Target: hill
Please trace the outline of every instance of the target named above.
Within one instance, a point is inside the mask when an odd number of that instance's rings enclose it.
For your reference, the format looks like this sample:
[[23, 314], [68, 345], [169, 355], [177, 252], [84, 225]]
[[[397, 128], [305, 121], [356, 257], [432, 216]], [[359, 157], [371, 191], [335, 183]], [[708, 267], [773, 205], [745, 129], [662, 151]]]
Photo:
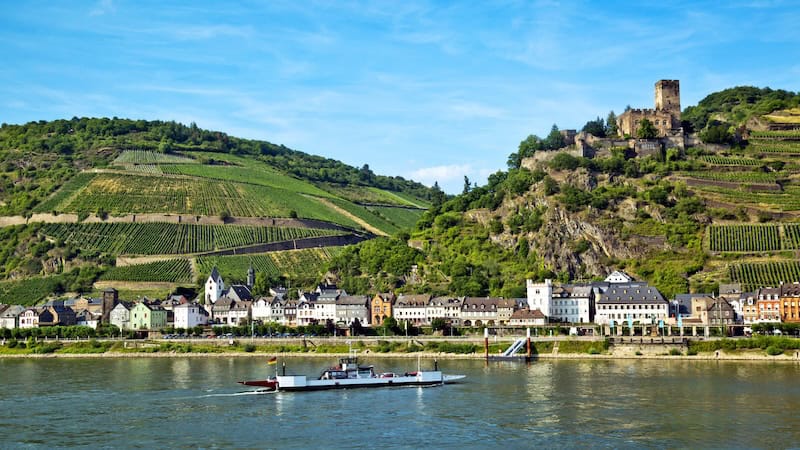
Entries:
[[[525, 278], [554, 278], [562, 281], [600, 279], [614, 269], [622, 268], [638, 278], [652, 282], [668, 296], [681, 292], [714, 292], [721, 283], [740, 282], [746, 290], [787, 281], [800, 281], [800, 262], [797, 257], [800, 216], [800, 132], [796, 129], [748, 128], [746, 123], [774, 120], [774, 116], [789, 117], [799, 95], [782, 91], [737, 88], [708, 96], [698, 107], [687, 108], [683, 120], [704, 116], [696, 125], [708, 131], [709, 117], [733, 119], [742, 132], [734, 145], [708, 145], [702, 142], [686, 149], [670, 148], [640, 154], [623, 146], [604, 149], [592, 158], [575, 156], [574, 148], [560, 151], [529, 150], [521, 162], [517, 153], [508, 159], [511, 169], [490, 175], [488, 183], [433, 207], [424, 214], [409, 237], [410, 244], [422, 251], [407, 258], [405, 267], [416, 266], [403, 290], [454, 295], [524, 297]], [[345, 286], [371, 285], [383, 287], [388, 276], [372, 277], [368, 262], [383, 251], [371, 243], [343, 253], [330, 264]], [[381, 266], [378, 273], [400, 277], [404, 276]], [[386, 246], [403, 246], [400, 241], [387, 241]]]
[[[434, 199], [444, 195], [405, 178], [376, 175], [365, 165], [359, 169], [331, 159], [311, 155], [267, 142], [242, 139], [172, 122], [119, 119], [75, 118], [0, 127], [0, 260], [0, 289], [3, 299], [26, 291], [25, 302], [32, 303], [52, 292], [87, 291], [94, 281], [160, 283], [191, 286], [209, 270], [203, 262], [232, 253], [252, 255], [250, 261], [272, 261], [272, 265], [262, 264], [265, 273], [299, 283], [312, 284], [335, 250], [311, 253], [318, 261], [310, 262], [305, 258], [271, 258], [267, 252], [346, 245], [378, 235], [390, 235], [410, 227]], [[227, 277], [234, 281], [244, 279], [244, 272]], [[294, 260], [304, 260], [302, 269]]]

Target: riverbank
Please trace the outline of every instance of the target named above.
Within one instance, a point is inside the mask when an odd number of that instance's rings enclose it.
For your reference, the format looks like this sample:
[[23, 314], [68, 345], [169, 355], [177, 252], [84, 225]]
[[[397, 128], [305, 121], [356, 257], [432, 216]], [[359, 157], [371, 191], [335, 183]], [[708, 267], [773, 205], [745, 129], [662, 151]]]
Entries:
[[[0, 359], [53, 359], [124, 358], [266, 358], [276, 356], [280, 359], [301, 357], [307, 358], [333, 359], [348, 356], [348, 353], [292, 352], [276, 353], [250, 353], [239, 351], [211, 352], [111, 352], [99, 353], [20, 353], [14, 354], [0, 353]], [[540, 360], [651, 360], [694, 361], [731, 361], [800, 363], [800, 353], [775, 355], [768, 355], [763, 352], [752, 351], [731, 353], [719, 352], [692, 355], [646, 354], [633, 354], [627, 349], [617, 349], [604, 354], [573, 353], [539, 354], [533, 355], [533, 361]], [[357, 355], [363, 358], [421, 359], [458, 360], [483, 360], [486, 356], [482, 353], [464, 354], [425, 352], [406, 353], [394, 352], [384, 353], [364, 352]]]

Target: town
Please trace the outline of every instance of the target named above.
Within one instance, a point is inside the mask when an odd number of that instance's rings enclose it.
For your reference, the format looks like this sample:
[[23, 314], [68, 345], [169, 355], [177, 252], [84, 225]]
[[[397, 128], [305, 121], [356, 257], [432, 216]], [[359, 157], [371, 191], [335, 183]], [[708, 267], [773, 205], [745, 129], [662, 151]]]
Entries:
[[310, 292], [298, 292], [297, 298], [290, 298], [287, 288], [271, 288], [269, 297], [254, 298], [251, 292], [256, 272], [250, 266], [246, 284], [226, 284], [215, 267], [204, 284], [204, 295], [193, 300], [181, 295], [172, 295], [162, 300], [122, 301], [114, 288], [105, 289], [101, 298], [82, 297], [64, 300], [52, 300], [40, 306], [0, 305], [0, 330], [5, 338], [11, 338], [13, 329], [80, 326], [96, 329], [104, 324], [132, 336], [162, 338], [167, 330], [199, 334], [220, 327], [235, 327], [272, 324], [283, 328], [321, 326], [331, 334], [362, 334], [390, 323], [406, 331], [424, 327], [437, 331], [458, 329], [556, 327], [570, 334], [617, 335], [627, 334], [672, 336], [747, 335], [758, 325], [772, 333], [781, 333], [781, 324], [800, 324], [800, 283], [785, 283], [775, 287], [765, 287], [752, 292], [743, 292], [738, 284], [722, 284], [718, 293], [677, 294], [674, 299], [665, 299], [658, 289], [619, 270], [612, 272], [602, 281], [583, 283], [557, 284], [547, 278], [542, 283], [527, 279], [527, 297], [510, 299], [494, 297], [460, 297], [382, 293], [371, 295], [352, 295], [325, 281]]

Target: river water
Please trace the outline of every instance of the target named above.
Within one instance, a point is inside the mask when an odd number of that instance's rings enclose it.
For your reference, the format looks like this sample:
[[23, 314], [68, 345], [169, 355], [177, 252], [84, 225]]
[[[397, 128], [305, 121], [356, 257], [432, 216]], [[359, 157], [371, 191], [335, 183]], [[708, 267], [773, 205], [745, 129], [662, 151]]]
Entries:
[[[0, 359], [0, 448], [327, 448], [561, 448], [590, 447], [633, 448], [648, 447], [669, 448], [796, 447], [800, 445], [800, 365], [794, 363], [646, 360], [537, 361], [529, 365], [517, 363], [486, 363], [475, 360], [444, 360], [439, 363], [445, 373], [468, 375], [461, 384], [422, 388], [414, 387], [290, 393], [254, 393], [234, 382], [238, 380], [262, 378], [275, 367], [266, 365], [266, 358], [176, 358]], [[287, 358], [287, 373], [316, 374], [332, 361], [318, 358]], [[379, 370], [401, 372], [416, 369], [417, 360], [363, 359]], [[433, 363], [422, 360], [423, 368]]]

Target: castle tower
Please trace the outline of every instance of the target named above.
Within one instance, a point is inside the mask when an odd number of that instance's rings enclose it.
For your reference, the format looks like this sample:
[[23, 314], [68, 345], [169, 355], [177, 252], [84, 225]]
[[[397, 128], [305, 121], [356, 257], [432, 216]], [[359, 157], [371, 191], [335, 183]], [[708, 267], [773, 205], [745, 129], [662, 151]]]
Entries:
[[655, 85], [655, 109], [669, 112], [675, 118], [680, 119], [681, 110], [680, 103], [680, 91], [679, 80], [659, 80]]
[[538, 309], [549, 319], [551, 315], [551, 308], [553, 288], [552, 280], [546, 279], [544, 283], [535, 283], [532, 279], [526, 280], [527, 298], [528, 307], [531, 311], [537, 309]]
[[101, 319], [103, 323], [109, 323], [109, 316], [111, 311], [119, 302], [118, 295], [118, 291], [113, 288], [108, 288], [103, 291], [102, 302], [102, 319]]

